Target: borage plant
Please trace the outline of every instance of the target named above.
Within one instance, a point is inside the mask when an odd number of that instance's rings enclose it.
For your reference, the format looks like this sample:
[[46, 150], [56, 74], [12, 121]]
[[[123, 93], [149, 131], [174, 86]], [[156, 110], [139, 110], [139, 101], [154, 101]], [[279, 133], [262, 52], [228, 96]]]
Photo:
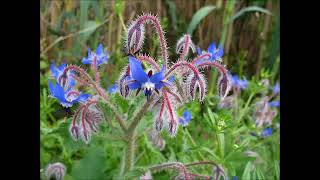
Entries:
[[[217, 48], [215, 43], [210, 44], [206, 51], [202, 51], [198, 48], [194, 58], [190, 58], [189, 55], [196, 52], [196, 48], [189, 34], [183, 35], [178, 41], [176, 45], [176, 52], [180, 57], [174, 61], [170, 60], [165, 35], [163, 30], [157, 17], [150, 14], [143, 14], [130, 23], [125, 38], [125, 49], [128, 56], [128, 63], [120, 75], [116, 84], [116, 89], [124, 98], [129, 99], [134, 98], [142, 92], [146, 96], [144, 104], [138, 109], [132, 118], [125, 118], [116, 107], [109, 99], [108, 93], [101, 87], [100, 78], [98, 67], [108, 62], [108, 53], [104, 51], [101, 43], [97, 48], [95, 52], [88, 50], [88, 56], [82, 59], [82, 63], [90, 65], [94, 77], [90, 76], [84, 69], [76, 65], [62, 65], [57, 68], [53, 65], [51, 69], [53, 76], [56, 81], [55, 86], [49, 81], [49, 86], [52, 96], [58, 99], [64, 107], [69, 107], [78, 102], [80, 105], [74, 114], [70, 129], [70, 134], [75, 140], [82, 139], [89, 144], [92, 134], [98, 131], [98, 127], [104, 118], [103, 112], [98, 106], [98, 102], [102, 101], [110, 108], [122, 130], [124, 138], [127, 144], [124, 159], [124, 167], [121, 174], [123, 176], [134, 168], [135, 149], [137, 134], [136, 130], [140, 121], [147, 111], [151, 110], [154, 114], [154, 130], [159, 132], [163, 129], [167, 129], [167, 131], [172, 138], [176, 135], [179, 125], [186, 125], [182, 121], [177, 118], [177, 109], [182, 106], [187, 102], [197, 100], [202, 102], [206, 96], [206, 90], [207, 84], [206, 79], [202, 72], [203, 69], [213, 67], [218, 69], [220, 73], [217, 85], [219, 95], [222, 99], [226, 97], [231, 87], [231, 79], [225, 67], [222, 63], [223, 50], [220, 44]], [[200, 165], [211, 164], [215, 166], [214, 174], [218, 179], [221, 175], [226, 176], [221, 166], [213, 162], [205, 161], [188, 164], [183, 164], [179, 162], [173, 162], [157, 165], [153, 165], [146, 169], [151, 171], [175, 168], [179, 170], [178, 176], [185, 179], [190, 179], [199, 178], [210, 179], [210, 176], [195, 174], [189, 171], [187, 167], [193, 165]], [[152, 57], [141, 52], [145, 38], [145, 28], [146, 24], [152, 24], [159, 39], [161, 54], [161, 60]], [[89, 95], [78, 90], [79, 86], [94, 89], [94, 94]], [[186, 114], [187, 120], [190, 120], [192, 114]]]

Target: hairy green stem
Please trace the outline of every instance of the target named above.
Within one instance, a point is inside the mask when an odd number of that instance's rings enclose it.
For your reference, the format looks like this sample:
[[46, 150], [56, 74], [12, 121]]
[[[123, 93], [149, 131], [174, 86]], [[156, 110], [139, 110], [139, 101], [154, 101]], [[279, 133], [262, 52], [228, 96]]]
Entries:
[[136, 140], [136, 129], [139, 123], [143, 116], [147, 111], [152, 103], [154, 98], [154, 96], [152, 96], [149, 100], [144, 103], [144, 104], [135, 116], [134, 116], [132, 121], [129, 127], [126, 132], [126, 136], [128, 141], [124, 158], [125, 158], [124, 174], [133, 169], [134, 163]]

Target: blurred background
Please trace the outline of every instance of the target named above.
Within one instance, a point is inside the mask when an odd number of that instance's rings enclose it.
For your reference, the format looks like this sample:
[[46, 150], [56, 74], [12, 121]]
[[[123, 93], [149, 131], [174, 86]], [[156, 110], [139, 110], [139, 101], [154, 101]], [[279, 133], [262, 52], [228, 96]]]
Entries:
[[[79, 162], [81, 158], [86, 157], [85, 162], [94, 159], [93, 155], [84, 156], [84, 151], [89, 151], [94, 155], [98, 150], [83, 150], [80, 145], [75, 145], [70, 139], [68, 133], [68, 126], [63, 123], [70, 121], [70, 114], [55, 101], [47, 97], [49, 93], [47, 89], [50, 63], [59, 64], [63, 62], [70, 64], [81, 64], [81, 59], [86, 56], [88, 48], [95, 49], [100, 42], [109, 53], [110, 57], [108, 64], [101, 67], [102, 87], [106, 88], [113, 84], [118, 77], [119, 73], [128, 61], [123, 49], [123, 39], [127, 24], [143, 12], [155, 14], [159, 17], [166, 34], [169, 50], [170, 59], [174, 62], [177, 56], [174, 51], [177, 40], [187, 32], [191, 34], [194, 44], [202, 49], [207, 49], [208, 45], [214, 41], [223, 45], [224, 51], [223, 61], [232, 74], [236, 74], [240, 77], [245, 77], [254, 84], [261, 85], [261, 80], [268, 79], [268, 84], [273, 85], [279, 81], [280, 75], [280, 5], [279, 0], [162, 0], [121, 0], [117, 1], [93, 0], [67, 0], [63, 1], [55, 0], [41, 0], [40, 13], [40, 52], [40, 62], [41, 130], [41, 168], [44, 168], [46, 164], [55, 160], [64, 161], [69, 169], [78, 166], [72, 176], [89, 167], [85, 166], [79, 169]], [[216, 110], [217, 101], [215, 96], [215, 88], [217, 75], [217, 71], [206, 71], [209, 81], [209, 100], [201, 105], [198, 103], [188, 106], [195, 117], [199, 113], [198, 119], [206, 117], [207, 109], [211, 110], [221, 116], [232, 119], [227, 112]], [[272, 157], [266, 166], [259, 170], [260, 174], [264, 174], [265, 179], [276, 179], [277, 172], [273, 170], [279, 162], [279, 135], [269, 142], [276, 145], [267, 145], [262, 152], [272, 151], [271, 156], [268, 152], [264, 159]], [[172, 147], [161, 154], [152, 150], [153, 155], [165, 157], [151, 160], [144, 160], [145, 164], [154, 163], [174, 158], [182, 161], [186, 160], [191, 161], [199, 157], [183, 159], [182, 154], [177, 153], [183, 150], [175, 144], [182, 136], [178, 135], [177, 140], [168, 139], [167, 145]], [[154, 57], [160, 58], [158, 40], [151, 27], [147, 27], [145, 44], [143, 50]], [[211, 146], [207, 139], [212, 135], [208, 128], [208, 133], [193, 137], [195, 141], [207, 147], [207, 153], [214, 153], [215, 144]], [[247, 158], [242, 164], [228, 165], [227, 170], [233, 174], [246, 176], [243, 172], [249, 166]], [[252, 88], [240, 96], [244, 103], [250, 101], [250, 112], [254, 111], [254, 103], [251, 107], [251, 92], [257, 92], [260, 96], [266, 94]], [[110, 167], [112, 162], [119, 164], [117, 158], [106, 156], [109, 160], [109, 166], [102, 170], [110, 174], [119, 167]], [[201, 123], [188, 130], [196, 134], [203, 131], [199, 126], [207, 126]], [[235, 138], [228, 143], [233, 150], [235, 144], [241, 144], [239, 139]], [[247, 124], [251, 117], [246, 117], [242, 114], [246, 120], [247, 133], [252, 130], [251, 123]], [[254, 141], [252, 147], [250, 143], [243, 145], [252, 149], [262, 143]], [[194, 143], [183, 140], [184, 144], [194, 147]], [[149, 153], [148, 149], [140, 148], [144, 155]], [[111, 147], [117, 148], [122, 146], [111, 142]], [[107, 163], [95, 160], [103, 168]], [[240, 127], [238, 125], [234, 125], [236, 130]], [[111, 154], [114, 149], [106, 151]], [[64, 117], [68, 117], [66, 121], [62, 121]], [[277, 116], [277, 122], [281, 118]], [[66, 141], [64, 137], [68, 137]]]

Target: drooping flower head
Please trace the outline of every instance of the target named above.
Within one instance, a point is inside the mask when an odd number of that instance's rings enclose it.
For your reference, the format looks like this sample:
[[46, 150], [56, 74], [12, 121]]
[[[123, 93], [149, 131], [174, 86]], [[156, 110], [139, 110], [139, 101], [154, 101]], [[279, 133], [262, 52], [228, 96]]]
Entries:
[[192, 118], [192, 116], [190, 112], [189, 112], [187, 108], [183, 113], [183, 116], [179, 118], [179, 122], [183, 127], [187, 126], [189, 122]]
[[55, 84], [57, 85], [53, 85], [51, 81], [49, 81], [49, 89], [51, 93], [51, 96], [59, 100], [61, 105], [65, 107], [70, 107], [75, 103], [82, 102], [86, 101], [89, 96], [89, 94], [84, 94], [72, 89], [72, 87], [70, 87], [66, 90], [58, 83]]
[[232, 86], [240, 90], [241, 89], [246, 89], [248, 85], [248, 81], [245, 79], [239, 79], [237, 75], [233, 75], [232, 78]]
[[96, 59], [97, 66], [99, 66], [103, 64], [106, 64], [108, 60], [109, 57], [107, 52], [103, 52], [103, 48], [102, 44], [99, 44], [96, 50], [96, 52], [91, 52], [89, 47], [88, 49], [88, 54], [87, 58], [82, 58], [82, 63], [85, 64], [93, 64], [94, 62], [95, 57]]
[[69, 87], [73, 87], [75, 85], [75, 81], [72, 77], [73, 73], [72, 71], [69, 71], [65, 74], [63, 73], [66, 67], [66, 66], [65, 62], [58, 67], [55, 66], [55, 64], [51, 64], [50, 69], [52, 73], [52, 77], [60, 84], [61, 84], [64, 89], [68, 89]]
[[135, 58], [133, 56], [129, 56], [130, 77], [131, 77], [129, 88], [132, 90], [138, 89], [139, 92], [142, 89], [147, 97], [148, 99], [152, 94], [154, 90], [158, 92], [164, 86], [171, 86], [170, 81], [168, 81], [164, 80], [164, 66], [163, 66], [161, 71], [153, 75], [152, 76], [152, 71], [149, 71], [148, 74], [145, 73], [140, 62]]
[[45, 174], [48, 180], [49, 179], [50, 179], [54, 177], [55, 179], [59, 180], [63, 180], [66, 172], [66, 168], [65, 165], [59, 162], [56, 163], [50, 164], [49, 164], [46, 169]]
[[273, 118], [276, 116], [277, 111], [273, 110], [270, 108], [268, 100], [269, 99], [266, 95], [266, 97], [263, 97], [261, 101], [259, 101], [256, 105], [256, 109], [254, 115], [257, 127], [262, 127], [263, 124], [267, 123], [269, 125], [273, 124], [272, 123]]

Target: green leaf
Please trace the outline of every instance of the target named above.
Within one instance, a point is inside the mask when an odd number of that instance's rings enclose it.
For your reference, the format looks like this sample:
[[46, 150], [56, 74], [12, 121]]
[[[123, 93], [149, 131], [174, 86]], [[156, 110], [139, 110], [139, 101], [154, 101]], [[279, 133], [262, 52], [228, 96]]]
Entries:
[[263, 173], [260, 168], [256, 168], [255, 173], [257, 177], [256, 179], [260, 180], [264, 180], [265, 178], [263, 174]]
[[250, 6], [245, 8], [244, 8], [237, 12], [228, 22], [229, 23], [230, 23], [241, 16], [247, 12], [259, 12], [264, 13], [268, 15], [272, 15], [272, 14], [269, 10], [256, 6]]
[[91, 147], [88, 152], [84, 157], [84, 158], [79, 161], [75, 161], [73, 167], [72, 171], [71, 173], [75, 180], [76, 179], [104, 179], [104, 168], [106, 167], [104, 154], [101, 148], [95, 147]]
[[220, 158], [214, 153], [214, 151], [206, 147], [201, 147], [200, 150], [208, 153], [212, 156], [214, 161], [220, 162]]
[[277, 179], [280, 179], [280, 171], [279, 162], [278, 161], [274, 161], [275, 174]]
[[217, 136], [219, 145], [220, 153], [221, 153], [221, 157], [224, 157], [225, 146], [225, 142], [224, 133], [221, 133], [217, 134]]
[[82, 42], [86, 42], [86, 41], [89, 37], [101, 24], [96, 22], [97, 21], [89, 21], [85, 22], [84, 26], [84, 30], [80, 31], [82, 32], [80, 36]]
[[251, 176], [250, 172], [252, 169], [252, 165], [250, 161], [246, 164], [242, 177], [243, 180], [250, 180], [250, 176]]
[[174, 30], [177, 30], [177, 20], [176, 7], [175, 3], [171, 0], [167, 0], [165, 1], [166, 3], [169, 7], [169, 13], [171, 17], [172, 22]]
[[216, 9], [216, 7], [212, 5], [208, 5], [210, 6], [206, 6], [201, 8], [194, 14], [190, 23], [187, 30], [188, 34], [192, 35], [193, 33], [193, 32], [202, 19], [206, 17], [209, 13], [215, 9]]

